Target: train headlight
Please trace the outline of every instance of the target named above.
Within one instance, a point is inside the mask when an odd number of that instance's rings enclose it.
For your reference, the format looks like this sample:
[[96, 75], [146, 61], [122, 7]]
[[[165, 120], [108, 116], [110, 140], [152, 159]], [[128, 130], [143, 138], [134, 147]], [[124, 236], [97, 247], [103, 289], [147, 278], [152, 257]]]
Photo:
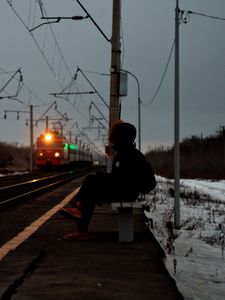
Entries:
[[42, 151], [41, 153], [40, 151], [39, 156], [42, 157], [43, 155]]
[[60, 155], [60, 153], [59, 152], [55, 152], [55, 156], [57, 159]]
[[44, 137], [45, 141], [47, 142], [51, 142], [53, 137], [52, 138], [52, 134], [48, 133], [46, 133]]

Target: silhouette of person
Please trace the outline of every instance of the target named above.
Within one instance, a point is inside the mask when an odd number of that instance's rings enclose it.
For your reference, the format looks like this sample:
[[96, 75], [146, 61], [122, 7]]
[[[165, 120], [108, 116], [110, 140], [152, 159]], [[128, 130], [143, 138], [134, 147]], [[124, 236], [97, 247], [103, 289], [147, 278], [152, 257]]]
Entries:
[[88, 227], [95, 208], [96, 204], [118, 202], [131, 202], [136, 200], [139, 194], [143, 189], [143, 179], [148, 175], [148, 187], [149, 191], [155, 188], [156, 184], [155, 177], [152, 171], [150, 164], [148, 164], [148, 174], [146, 174], [144, 167], [147, 163], [143, 154], [137, 149], [134, 141], [136, 137], [136, 128], [131, 124], [118, 120], [113, 123], [110, 129], [109, 136], [109, 142], [115, 152], [113, 160], [112, 169], [111, 173], [107, 173], [99, 172], [86, 177], [79, 191], [71, 202], [72, 206], [73, 207], [60, 209], [60, 212], [63, 216], [75, 219], [77, 224], [77, 230], [64, 236], [64, 239], [70, 240], [85, 239], [88, 237]]

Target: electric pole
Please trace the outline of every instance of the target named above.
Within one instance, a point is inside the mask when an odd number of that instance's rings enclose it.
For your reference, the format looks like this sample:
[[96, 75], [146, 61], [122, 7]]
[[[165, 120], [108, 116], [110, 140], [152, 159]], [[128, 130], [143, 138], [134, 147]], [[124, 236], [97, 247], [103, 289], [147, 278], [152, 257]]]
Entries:
[[113, 0], [113, 5], [112, 28], [112, 38], [111, 43], [112, 41], [111, 54], [111, 68], [110, 72], [111, 76], [110, 83], [110, 97], [109, 120], [109, 128], [111, 127], [112, 123], [116, 120], [120, 118], [120, 98], [119, 100], [120, 94], [120, 57], [121, 53], [120, 46], [120, 32], [121, 10], [121, 0]]
[[30, 105], [30, 172], [33, 172], [33, 105]]
[[220, 126], [222, 135], [223, 137], [223, 160], [225, 166], [225, 126]]
[[175, 92], [174, 115], [174, 225], [176, 228], [180, 228], [180, 126], [179, 105], [179, 50], [179, 24], [180, 20], [179, 19], [180, 13], [179, 4], [179, 0], [176, 0], [175, 19]]
[[[121, 0], [113, 0], [112, 24], [111, 52], [111, 57], [110, 80], [110, 95], [109, 118], [109, 131], [114, 121], [120, 118], [120, 57], [121, 53], [120, 46], [120, 32], [121, 10]], [[111, 172], [112, 166], [113, 148], [106, 146], [105, 151], [108, 157], [106, 165], [107, 165], [107, 173]]]
[[5, 120], [7, 117], [7, 112], [10, 112], [17, 113], [17, 120], [19, 120], [19, 114], [22, 113], [29, 113], [30, 115], [30, 146], [30, 165], [29, 163], [30, 168], [30, 172], [33, 172], [33, 130], [34, 126], [33, 121], [33, 105], [30, 105], [30, 110], [28, 111], [23, 111], [9, 110], [5, 111], [4, 118]]

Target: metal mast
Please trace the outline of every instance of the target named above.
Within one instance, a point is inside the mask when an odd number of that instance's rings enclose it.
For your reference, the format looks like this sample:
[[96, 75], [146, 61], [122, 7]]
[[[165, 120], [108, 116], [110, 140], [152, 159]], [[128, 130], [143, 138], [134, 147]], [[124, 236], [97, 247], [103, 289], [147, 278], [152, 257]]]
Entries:
[[174, 115], [174, 225], [176, 228], [180, 228], [180, 143], [180, 126], [179, 105], [179, 101], [180, 103], [179, 96], [179, 16], [180, 12], [179, 5], [179, 0], [176, 0], [175, 19], [175, 92]]
[[111, 72], [110, 89], [110, 100], [109, 123], [109, 128], [111, 127], [112, 123], [116, 120], [120, 118], [120, 102], [119, 98], [120, 94], [120, 57], [121, 53], [120, 46], [120, 31], [121, 9], [121, 0], [113, 0], [113, 7], [112, 30], [112, 34], [111, 61], [111, 67], [110, 74]]

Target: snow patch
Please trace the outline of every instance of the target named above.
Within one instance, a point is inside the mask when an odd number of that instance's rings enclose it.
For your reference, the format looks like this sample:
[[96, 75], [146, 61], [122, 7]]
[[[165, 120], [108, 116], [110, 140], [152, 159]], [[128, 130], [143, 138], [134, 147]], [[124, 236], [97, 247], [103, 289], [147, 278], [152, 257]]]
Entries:
[[176, 282], [178, 288], [186, 300], [208, 299], [219, 300], [225, 299], [225, 271], [224, 248], [225, 222], [225, 180], [220, 182], [199, 180], [181, 180], [181, 229], [173, 229], [173, 208], [174, 204], [173, 193], [173, 180], [168, 180], [161, 177], [157, 177], [157, 187], [153, 193], [147, 197], [145, 204], [146, 223], [163, 249], [166, 255], [165, 264], [170, 274]]

